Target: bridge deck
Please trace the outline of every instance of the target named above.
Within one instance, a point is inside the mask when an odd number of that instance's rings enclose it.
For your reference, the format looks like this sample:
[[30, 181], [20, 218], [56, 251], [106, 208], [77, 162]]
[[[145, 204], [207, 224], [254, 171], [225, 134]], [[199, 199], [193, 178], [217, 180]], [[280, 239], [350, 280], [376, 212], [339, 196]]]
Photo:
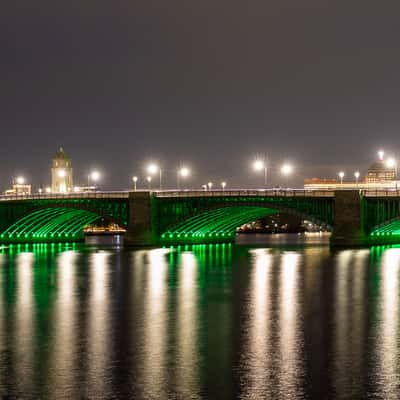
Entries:
[[365, 190], [367, 191], [362, 191], [363, 196], [366, 197], [400, 197], [400, 190]]
[[192, 197], [242, 197], [252, 197], [256, 196], [269, 197], [334, 197], [334, 191], [329, 191], [297, 190], [277, 190], [265, 189], [267, 190], [260, 189], [252, 190], [211, 190], [207, 191], [201, 190], [173, 191], [158, 191], [154, 192], [155, 197], [159, 198]]
[[52, 194], [44, 193], [40, 194], [24, 195], [0, 195], [0, 201], [11, 201], [32, 200], [36, 200], [69, 199], [73, 200], [74, 199], [127, 199], [129, 196], [129, 191], [120, 191], [116, 192], [96, 192], [78, 193]]
[[[258, 189], [238, 189], [236, 190], [179, 190], [174, 190], [152, 191], [153, 195], [158, 198], [201, 197], [235, 197], [239, 196], [248, 197], [256, 196], [271, 197], [324, 197], [331, 198], [335, 196], [335, 192], [331, 190], [304, 190], [298, 189], [290, 190]], [[0, 201], [42, 200], [53, 199], [127, 199], [131, 191], [96, 191], [98, 192], [73, 193], [57, 194], [47, 193], [27, 195], [0, 195]], [[365, 197], [400, 197], [400, 190], [363, 190], [359, 192]]]

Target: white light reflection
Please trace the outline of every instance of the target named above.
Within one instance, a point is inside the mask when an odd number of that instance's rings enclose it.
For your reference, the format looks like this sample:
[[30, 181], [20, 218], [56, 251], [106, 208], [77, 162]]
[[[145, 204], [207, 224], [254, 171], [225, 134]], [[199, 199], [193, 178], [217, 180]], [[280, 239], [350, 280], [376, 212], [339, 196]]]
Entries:
[[299, 253], [291, 252], [286, 252], [281, 257], [282, 262], [281, 266], [280, 305], [280, 348], [281, 352], [280, 375], [280, 384], [285, 390], [285, 398], [303, 398], [302, 393], [303, 384], [302, 380], [304, 368], [304, 343], [302, 333], [303, 329], [301, 325], [302, 321], [299, 294], [299, 277], [300, 273], [301, 257]]
[[394, 248], [385, 250], [381, 265], [382, 277], [380, 301], [380, 319], [376, 336], [378, 348], [378, 371], [377, 371], [380, 393], [380, 397], [387, 399], [398, 399], [399, 381], [399, 361], [400, 357], [399, 342], [399, 315], [400, 311], [399, 306], [399, 287], [400, 281], [399, 277], [400, 269], [400, 249]]
[[335, 387], [338, 393], [342, 395], [348, 383], [346, 379], [353, 377], [344, 366], [351, 356], [346, 352], [349, 350], [347, 334], [349, 333], [349, 297], [350, 274], [352, 265], [351, 265], [353, 250], [346, 250], [339, 253], [336, 258], [335, 279], [335, 290], [334, 294], [335, 306], [335, 325], [333, 342], [335, 351], [334, 364], [335, 362], [333, 378]]
[[[0, 253], [0, 354], [4, 354], [7, 344], [6, 342], [9, 335], [8, 329], [6, 327], [6, 314], [4, 309], [5, 305], [3, 300], [4, 298], [3, 290], [4, 286], [4, 276], [5, 272], [3, 268], [2, 268], [6, 261], [6, 256]], [[7, 367], [4, 363], [0, 363], [0, 387], [3, 387], [5, 383], [3, 380], [7, 375]], [[0, 249], [1, 251], [1, 244]]]
[[74, 375], [72, 372], [74, 369], [74, 356], [77, 346], [76, 339], [79, 334], [76, 322], [76, 312], [77, 306], [75, 292], [75, 271], [78, 253], [71, 251], [61, 252], [56, 261], [57, 265], [57, 297], [55, 305], [55, 329], [54, 354], [53, 360], [54, 364], [51, 370], [52, 375], [55, 382], [55, 398], [67, 397], [71, 398], [75, 396], [71, 392], [74, 388]]
[[271, 288], [272, 262], [273, 258], [269, 250], [261, 249], [255, 249], [250, 251], [253, 266], [251, 274], [251, 282], [249, 287], [248, 310], [249, 319], [245, 329], [247, 333], [245, 348], [246, 349], [243, 353], [241, 363], [244, 370], [245, 382], [243, 386], [244, 391], [242, 399], [265, 398], [273, 397], [273, 385], [271, 381], [271, 372], [274, 360], [272, 356], [273, 352], [274, 342], [273, 333], [276, 328], [276, 324], [273, 320], [272, 315], [272, 299]]
[[144, 379], [144, 395], [151, 393], [153, 398], [167, 398], [168, 396], [165, 371], [167, 370], [166, 359], [166, 355], [168, 315], [167, 310], [168, 303], [167, 299], [168, 295], [168, 257], [169, 249], [156, 249], [145, 252], [147, 258], [146, 273], [147, 277], [145, 299], [144, 335], [143, 375]]
[[177, 333], [178, 339], [177, 346], [178, 352], [177, 389], [178, 397], [184, 399], [197, 398], [199, 391], [199, 364], [198, 333], [197, 329], [198, 325], [198, 298], [197, 287], [198, 265], [197, 260], [193, 253], [189, 252], [181, 252], [179, 268], [179, 281], [177, 304]]
[[365, 286], [369, 253], [369, 250], [346, 250], [340, 252], [337, 256], [336, 260], [335, 277], [335, 290], [334, 295], [335, 303], [334, 330], [334, 369], [333, 378], [336, 394], [340, 398], [350, 396], [358, 397], [356, 391], [361, 387], [362, 371], [365, 364], [364, 351], [363, 346], [365, 342], [365, 322], [367, 318], [367, 308], [365, 304], [366, 299]]
[[110, 314], [109, 310], [111, 294], [109, 290], [109, 279], [110, 275], [109, 266], [110, 252], [104, 251], [92, 254], [90, 259], [89, 272], [90, 296], [88, 338], [88, 367], [89, 365], [87, 391], [95, 397], [101, 398], [106, 397], [111, 398], [112, 390], [109, 386], [111, 369], [109, 367], [109, 360], [105, 357], [110, 354], [110, 342], [111, 328], [109, 318]]
[[34, 321], [33, 280], [34, 257], [33, 253], [19, 253], [15, 258], [16, 281], [17, 285], [16, 294], [16, 305], [15, 310], [16, 328], [14, 333], [16, 345], [12, 347], [16, 348], [15, 369], [18, 375], [15, 380], [18, 386], [17, 392], [22, 393], [29, 393], [31, 389], [31, 385], [34, 371], [33, 346], [33, 333]]

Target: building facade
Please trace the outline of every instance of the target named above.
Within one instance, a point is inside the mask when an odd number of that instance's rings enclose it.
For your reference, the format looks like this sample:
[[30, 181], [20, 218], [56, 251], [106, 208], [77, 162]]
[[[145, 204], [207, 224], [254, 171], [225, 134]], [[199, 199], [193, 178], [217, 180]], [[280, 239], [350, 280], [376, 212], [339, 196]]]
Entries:
[[29, 184], [20, 184], [16, 183], [12, 185], [12, 188], [5, 191], [5, 195], [11, 195], [9, 196], [18, 195], [31, 195], [31, 185]]
[[363, 179], [347, 181], [342, 182], [336, 179], [329, 179], [313, 178], [304, 180], [304, 190], [327, 190], [350, 189], [377, 190], [391, 190], [400, 188], [400, 183], [397, 179], [397, 169], [394, 163], [391, 164], [384, 161], [383, 157], [382, 157], [368, 168], [367, 173]]
[[52, 161], [51, 175], [52, 179], [51, 190], [54, 193], [67, 193], [73, 191], [73, 172], [71, 160], [65, 153], [62, 147], [60, 148], [54, 157]]
[[395, 167], [388, 167], [386, 163], [382, 160], [379, 160], [371, 165], [368, 170], [365, 179], [366, 183], [374, 184], [377, 183], [383, 183], [396, 180], [396, 171]]

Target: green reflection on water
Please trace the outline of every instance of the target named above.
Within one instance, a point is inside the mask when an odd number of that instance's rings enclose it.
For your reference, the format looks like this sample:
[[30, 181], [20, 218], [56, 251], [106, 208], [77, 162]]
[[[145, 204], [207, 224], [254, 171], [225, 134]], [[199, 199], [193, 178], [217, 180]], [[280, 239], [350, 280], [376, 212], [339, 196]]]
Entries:
[[[0, 347], [6, 348], [7, 357], [2, 359], [0, 374], [7, 376], [9, 387], [16, 387], [20, 393], [35, 393], [37, 398], [47, 398], [53, 392], [60, 396], [98, 398], [161, 398], [200, 398], [200, 393], [210, 390], [210, 398], [217, 398], [221, 392], [225, 398], [235, 398], [235, 390], [241, 390], [245, 398], [279, 398], [279, 393], [304, 394], [309, 388], [303, 381], [309, 363], [314, 386], [330, 370], [339, 397], [354, 392], [354, 399], [364, 389], [361, 380], [363, 368], [370, 368], [364, 358], [369, 350], [376, 357], [378, 370], [368, 370], [373, 377], [382, 375], [382, 393], [395, 382], [398, 362], [399, 261], [398, 246], [378, 246], [368, 249], [330, 253], [328, 246], [293, 250], [225, 244], [180, 246], [149, 250], [109, 252], [73, 244], [16, 245], [1, 249], [0, 258]], [[0, 398], [3, 393], [4, 383], [0, 380]]]

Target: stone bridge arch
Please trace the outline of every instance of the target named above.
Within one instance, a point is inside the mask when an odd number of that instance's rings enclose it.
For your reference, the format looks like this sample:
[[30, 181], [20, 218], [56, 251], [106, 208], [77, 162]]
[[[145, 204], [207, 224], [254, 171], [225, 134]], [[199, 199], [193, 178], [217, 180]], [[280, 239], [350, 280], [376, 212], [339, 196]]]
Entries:
[[0, 205], [0, 215], [3, 215], [2, 222], [0, 229], [0, 240], [5, 243], [26, 242], [51, 242], [69, 240], [79, 240], [83, 239], [83, 230], [86, 225], [102, 220], [114, 222], [123, 227], [127, 227], [128, 215], [128, 205], [127, 201], [100, 199], [62, 199], [58, 200], [50, 199], [43, 199], [39, 200], [27, 201], [22, 200]]
[[200, 196], [196, 198], [191, 197], [173, 198], [153, 198], [152, 203], [152, 213], [156, 236], [163, 242], [180, 242], [184, 243], [230, 241], [234, 239], [236, 228], [243, 224], [268, 215], [281, 212], [296, 215], [309, 220], [332, 227], [334, 218], [334, 212], [333, 199], [311, 197], [311, 198], [287, 196], [269, 196], [259, 195], [254, 197], [248, 196], [228, 196], [210, 197]]

